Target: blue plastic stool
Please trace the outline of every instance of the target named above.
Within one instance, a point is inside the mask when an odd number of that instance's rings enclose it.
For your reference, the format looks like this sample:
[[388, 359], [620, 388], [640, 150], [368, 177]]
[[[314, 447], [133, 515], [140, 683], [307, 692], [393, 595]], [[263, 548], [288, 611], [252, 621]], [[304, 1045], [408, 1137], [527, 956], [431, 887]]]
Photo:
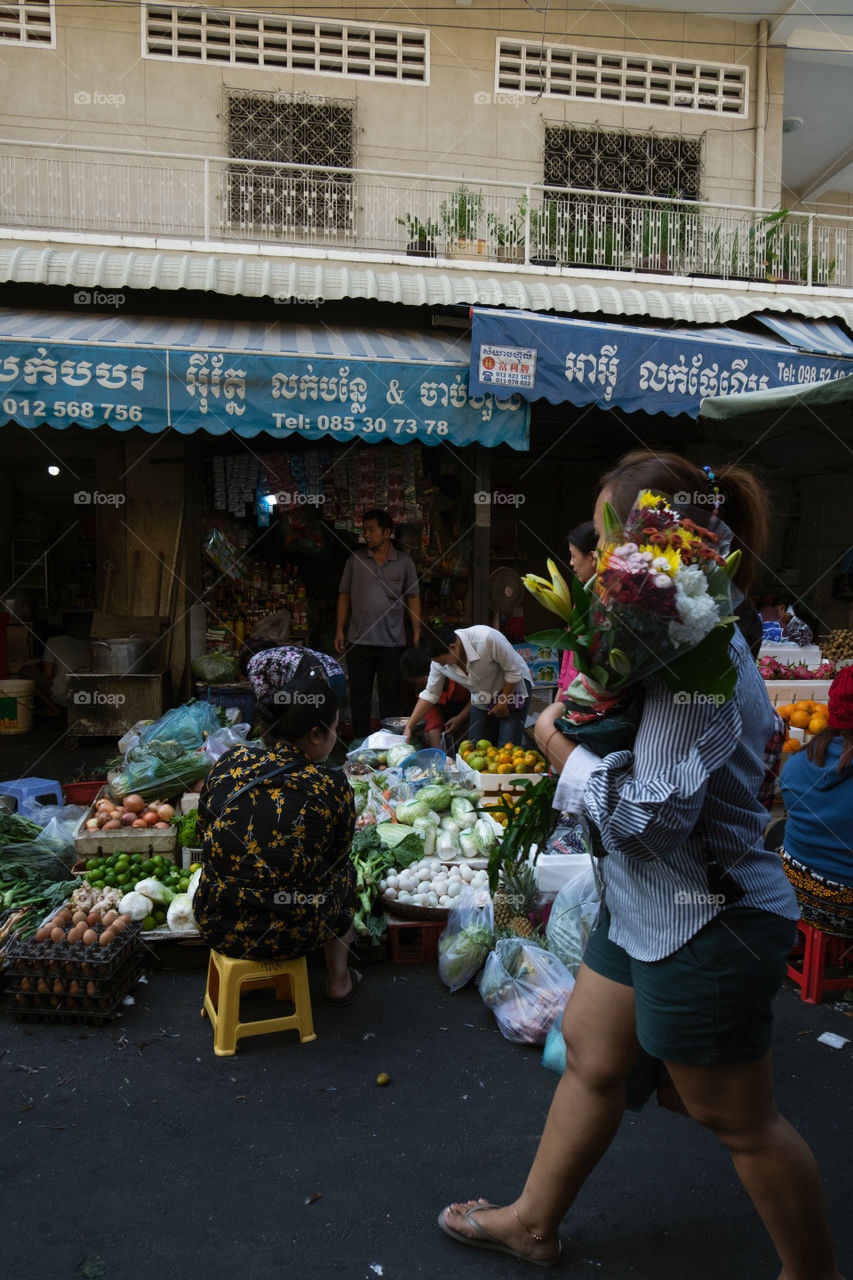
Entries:
[[42, 802], [48, 798], [58, 805], [64, 805], [61, 788], [58, 781], [35, 777], [29, 777], [0, 782], [0, 797], [6, 796], [12, 798], [16, 801], [16, 811], [22, 812], [30, 800], [38, 800]]

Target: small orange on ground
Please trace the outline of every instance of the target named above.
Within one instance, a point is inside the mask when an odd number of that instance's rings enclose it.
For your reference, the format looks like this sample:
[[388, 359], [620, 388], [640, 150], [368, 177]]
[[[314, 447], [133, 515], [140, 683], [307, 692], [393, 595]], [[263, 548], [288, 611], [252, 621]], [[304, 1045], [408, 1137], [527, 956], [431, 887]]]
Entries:
[[802, 729], [807, 729], [812, 713], [804, 708], [794, 710], [791, 715], [789, 722], [791, 726]]
[[828, 727], [827, 717], [821, 714], [815, 713], [810, 719], [806, 730], [811, 734], [816, 734], [821, 732]]

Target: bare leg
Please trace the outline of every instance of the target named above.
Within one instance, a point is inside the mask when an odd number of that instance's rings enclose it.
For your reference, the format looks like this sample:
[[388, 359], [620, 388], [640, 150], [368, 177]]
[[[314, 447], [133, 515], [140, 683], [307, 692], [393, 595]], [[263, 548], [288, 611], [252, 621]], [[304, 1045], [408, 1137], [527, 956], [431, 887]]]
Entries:
[[667, 1069], [690, 1115], [719, 1138], [728, 1149], [738, 1175], [772, 1239], [784, 1266], [778, 1280], [842, 1280], [836, 1264], [820, 1174], [813, 1154], [801, 1136], [777, 1110], [773, 1094], [770, 1054], [759, 1061], [729, 1066], [691, 1066], [667, 1063]]
[[[590, 1171], [605, 1152], [621, 1122], [625, 1101], [625, 1079], [635, 1060], [638, 1048], [634, 1030], [634, 989], [609, 980], [582, 965], [562, 1023], [567, 1049], [567, 1069], [557, 1088], [535, 1159], [522, 1193], [514, 1205], [478, 1213], [475, 1217], [487, 1232], [530, 1257], [543, 1258], [554, 1255], [559, 1224]], [[463, 1235], [476, 1237], [463, 1213], [476, 1201], [445, 1209], [446, 1224]]]
[[352, 982], [362, 976], [354, 971], [356, 979], [352, 978], [349, 972], [350, 947], [353, 937], [353, 931], [351, 927], [347, 933], [328, 942], [324, 948], [324, 955], [327, 975], [326, 994], [330, 997], [338, 999], [347, 995], [352, 988]]

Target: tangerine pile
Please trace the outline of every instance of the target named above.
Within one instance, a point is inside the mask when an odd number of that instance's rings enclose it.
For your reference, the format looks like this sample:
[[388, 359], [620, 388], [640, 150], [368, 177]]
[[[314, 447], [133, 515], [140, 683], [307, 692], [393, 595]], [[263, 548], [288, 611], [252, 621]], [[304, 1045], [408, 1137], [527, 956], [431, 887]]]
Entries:
[[[795, 702], [776, 707], [776, 711], [785, 722], [788, 729], [797, 728], [810, 735], [820, 733], [828, 727], [828, 706], [812, 700], [804, 699]], [[782, 750], [789, 754], [800, 750], [803, 743], [788, 734]]]
[[533, 774], [547, 771], [548, 764], [538, 751], [509, 743], [499, 748], [481, 741], [477, 743], [466, 741], [460, 745], [459, 753], [462, 759], [478, 772], [502, 774]]

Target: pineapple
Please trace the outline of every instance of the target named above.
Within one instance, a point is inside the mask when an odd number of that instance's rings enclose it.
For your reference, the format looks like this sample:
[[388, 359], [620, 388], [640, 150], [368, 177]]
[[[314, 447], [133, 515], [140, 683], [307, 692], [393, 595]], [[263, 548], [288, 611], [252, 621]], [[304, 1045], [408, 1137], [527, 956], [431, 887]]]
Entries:
[[532, 932], [527, 915], [532, 906], [536, 891], [535, 873], [532, 867], [519, 863], [503, 867], [498, 887], [493, 897], [495, 931], [506, 930], [526, 936], [531, 936], [517, 926], [522, 919], [528, 930]]
[[507, 927], [508, 931], [512, 934], [524, 938], [532, 938], [534, 935], [534, 929], [528, 917], [526, 916], [514, 916], [509, 921]]

